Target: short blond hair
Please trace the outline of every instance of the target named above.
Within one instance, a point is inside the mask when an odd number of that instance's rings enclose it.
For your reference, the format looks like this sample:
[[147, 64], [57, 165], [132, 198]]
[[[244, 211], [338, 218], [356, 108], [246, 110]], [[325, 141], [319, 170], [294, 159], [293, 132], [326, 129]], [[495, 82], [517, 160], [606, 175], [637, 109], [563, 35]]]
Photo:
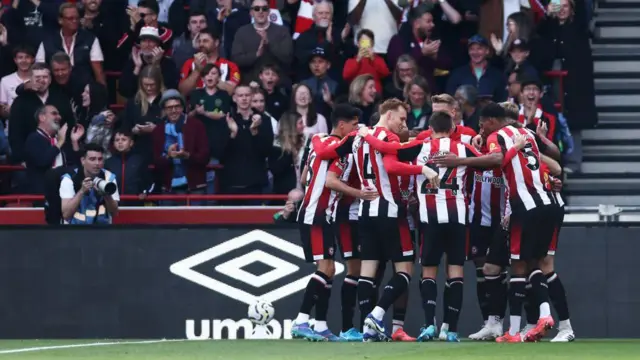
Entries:
[[409, 112], [410, 108], [408, 104], [405, 102], [396, 98], [392, 98], [385, 100], [379, 107], [379, 111], [380, 115], [383, 115], [390, 111], [393, 111], [399, 109], [397, 108], [402, 108], [406, 111]]
[[448, 94], [439, 94], [431, 97], [431, 100], [432, 104], [446, 104], [455, 107], [457, 102], [457, 100], [452, 96]]
[[498, 104], [505, 110], [506, 116], [508, 118], [514, 120], [518, 120], [519, 116], [519, 109], [518, 105], [515, 104], [510, 102], [503, 102]]

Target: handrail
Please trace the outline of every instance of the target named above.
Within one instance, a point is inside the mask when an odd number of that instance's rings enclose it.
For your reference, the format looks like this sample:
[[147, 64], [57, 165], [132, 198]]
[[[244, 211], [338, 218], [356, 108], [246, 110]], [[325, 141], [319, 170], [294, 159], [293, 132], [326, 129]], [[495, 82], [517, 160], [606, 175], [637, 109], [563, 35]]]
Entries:
[[[21, 171], [26, 169], [27, 168], [21, 165], [0, 165], [0, 173], [2, 172], [6, 172]], [[206, 168], [210, 170], [218, 170], [223, 169], [223, 165], [217, 164], [208, 164], [210, 165], [206, 165]], [[151, 169], [155, 169], [155, 165], [149, 165], [148, 168]]]
[[[120, 195], [120, 201], [175, 201], [185, 201], [188, 207], [192, 201], [214, 201], [237, 200], [247, 200], [270, 201], [274, 200], [285, 201], [288, 199], [288, 195], [266, 194], [240, 195], [236, 194], [222, 195], [207, 195], [191, 194], [185, 195], [168, 194], [164, 195], [148, 195], [142, 199], [137, 195]], [[13, 203], [19, 204], [22, 202], [43, 202], [45, 200], [43, 195], [0, 195], [0, 202]]]

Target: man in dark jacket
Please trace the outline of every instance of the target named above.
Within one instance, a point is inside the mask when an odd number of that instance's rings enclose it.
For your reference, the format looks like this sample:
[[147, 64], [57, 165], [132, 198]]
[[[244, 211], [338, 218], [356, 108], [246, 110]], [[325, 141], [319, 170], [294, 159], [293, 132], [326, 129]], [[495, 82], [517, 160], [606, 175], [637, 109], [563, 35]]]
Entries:
[[[93, 33], [79, 28], [80, 14], [75, 4], [70, 3], [66, 3], [60, 6], [59, 21], [61, 27], [60, 31], [53, 32], [45, 34], [36, 54], [36, 62], [45, 62], [49, 64], [52, 56], [56, 53], [61, 51], [70, 54], [73, 77], [78, 78], [87, 83], [92, 79], [106, 86], [106, 80], [103, 69], [104, 56], [98, 39]], [[66, 44], [71, 44], [68, 49]]]
[[117, 45], [120, 38], [122, 27], [123, 29], [122, 17], [111, 15], [123, 12], [124, 4], [118, 1], [88, 0], [82, 0], [83, 7], [80, 16], [80, 24], [84, 30], [88, 31], [95, 35], [98, 39], [104, 56], [104, 69], [118, 72], [122, 67], [123, 62], [119, 60], [122, 58], [117, 55]]
[[[119, 193], [127, 195], [137, 195], [143, 198], [154, 190], [154, 185], [148, 168], [149, 164], [142, 155], [132, 152], [131, 150], [134, 144], [133, 135], [129, 130], [122, 129], [116, 131], [113, 138], [113, 147], [115, 151], [110, 158], [105, 161], [105, 168], [113, 173], [119, 186]], [[139, 205], [138, 201], [127, 205]]]
[[209, 24], [209, 26], [217, 30], [219, 34], [222, 34], [221, 49], [220, 56], [229, 58], [231, 54], [232, 46], [237, 30], [243, 26], [251, 23], [251, 17], [248, 10], [239, 3], [232, 0], [218, 0], [214, 1], [208, 0], [191, 0], [191, 9], [203, 12], [206, 14]]
[[68, 124], [69, 132], [75, 124], [75, 119], [67, 96], [60, 92], [50, 88], [51, 81], [50, 70], [43, 64], [35, 63], [32, 68], [32, 76], [31, 80], [27, 82], [28, 88], [33, 91], [25, 91], [17, 97], [12, 105], [9, 120], [10, 131], [9, 134], [9, 140], [12, 151], [11, 162], [17, 164], [24, 162], [24, 148], [27, 137], [36, 130], [37, 124], [34, 120], [35, 111], [45, 105], [53, 105], [59, 112], [61, 118], [60, 125]]
[[6, 14], [6, 24], [9, 29], [9, 43], [15, 44], [24, 43], [35, 49], [39, 46], [45, 33], [54, 32], [58, 32], [58, 13], [60, 5], [66, 0], [41, 0], [39, 1], [31, 0], [12, 1], [13, 5]]
[[[223, 167], [220, 173], [220, 180], [221, 194], [261, 194], [264, 187], [267, 183], [266, 157], [270, 152], [273, 142], [273, 131], [269, 117], [255, 111], [251, 107], [251, 99], [252, 91], [250, 87], [245, 85], [239, 85], [235, 90], [233, 99], [238, 109], [226, 118], [229, 131], [221, 134], [217, 142], [221, 156], [213, 156], [219, 158]], [[254, 201], [232, 201], [227, 204], [239, 205], [256, 203]]]
[[134, 47], [131, 51], [131, 56], [127, 61], [122, 72], [119, 84], [119, 92], [123, 97], [128, 98], [134, 97], [138, 89], [138, 75], [144, 66], [152, 64], [160, 67], [162, 71], [165, 88], [177, 88], [179, 80], [179, 74], [175, 62], [163, 52], [161, 47], [162, 41], [157, 28], [151, 27], [143, 27], [140, 31], [139, 39], [141, 44], [139, 49]]

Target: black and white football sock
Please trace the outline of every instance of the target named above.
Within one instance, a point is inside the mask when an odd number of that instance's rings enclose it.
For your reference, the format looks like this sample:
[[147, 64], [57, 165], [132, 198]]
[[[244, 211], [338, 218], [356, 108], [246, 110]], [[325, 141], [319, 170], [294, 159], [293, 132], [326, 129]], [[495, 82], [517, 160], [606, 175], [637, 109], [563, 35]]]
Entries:
[[325, 274], [317, 270], [312, 276], [307, 285], [300, 308], [299, 313], [295, 321], [296, 324], [308, 323], [311, 310], [317, 303], [320, 296], [325, 290], [329, 277]]
[[342, 325], [342, 331], [345, 332], [354, 327], [353, 323], [353, 319], [355, 311], [356, 302], [358, 285], [358, 278], [356, 277], [347, 275], [344, 279], [341, 289], [341, 303]]

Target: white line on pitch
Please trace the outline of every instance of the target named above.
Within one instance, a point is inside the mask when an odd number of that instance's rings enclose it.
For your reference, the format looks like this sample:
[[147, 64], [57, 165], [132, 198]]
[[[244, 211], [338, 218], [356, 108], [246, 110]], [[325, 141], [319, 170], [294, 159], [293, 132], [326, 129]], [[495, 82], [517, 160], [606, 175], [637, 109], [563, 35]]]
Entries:
[[170, 340], [164, 339], [160, 340], [132, 341], [99, 342], [93, 343], [77, 344], [61, 345], [51, 346], [35, 347], [25, 348], [6, 350], [0, 350], [0, 354], [8, 354], [28, 352], [32, 352], [52, 350], [76, 348], [91, 347], [106, 346], [136, 344], [149, 344], [166, 342], [170, 342], [187, 341], [184, 339], [172, 339]]

